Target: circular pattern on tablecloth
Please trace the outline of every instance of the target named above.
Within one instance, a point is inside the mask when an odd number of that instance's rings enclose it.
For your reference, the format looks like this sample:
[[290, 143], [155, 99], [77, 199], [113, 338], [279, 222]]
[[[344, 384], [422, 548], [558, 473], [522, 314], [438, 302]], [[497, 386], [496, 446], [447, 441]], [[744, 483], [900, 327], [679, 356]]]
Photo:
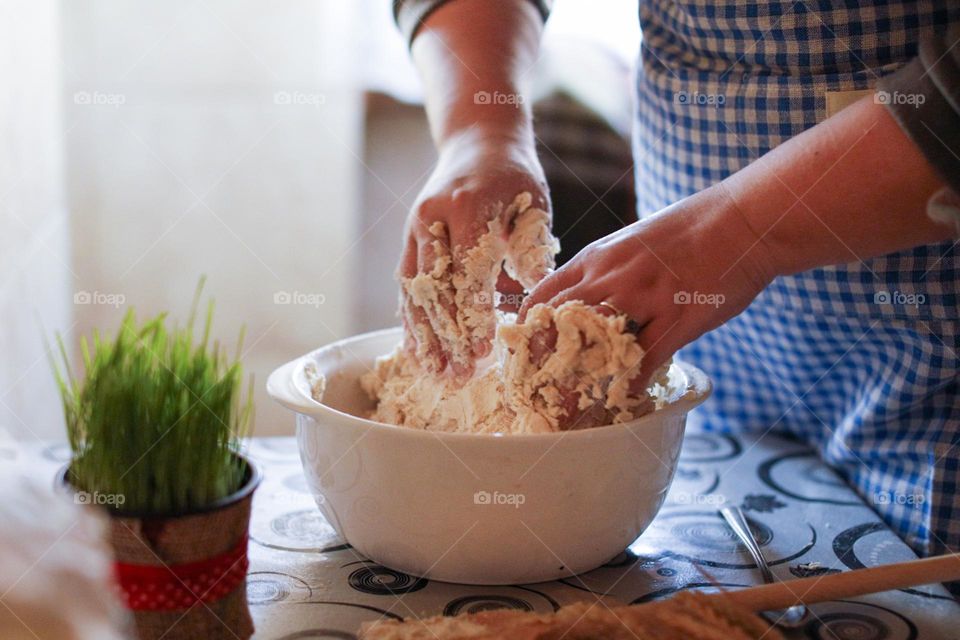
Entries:
[[[842, 485], [842, 480], [833, 474], [834, 481], [839, 481], [840, 485], [825, 480], [832, 472], [826, 469], [814, 452], [802, 451], [773, 457], [761, 463], [757, 468], [757, 475], [764, 484], [783, 495], [805, 502], [848, 506], [858, 506], [862, 504], [858, 499], [836, 499], [837, 487]], [[822, 468], [818, 471], [811, 471], [815, 466]], [[798, 477], [808, 480], [798, 482]]]
[[[682, 559], [706, 566], [737, 569], [754, 569], [755, 565], [750, 557], [746, 548], [716, 511], [671, 510], [660, 514], [639, 540], [646, 547], [666, 549], [659, 558], [669, 557]], [[782, 527], [775, 532], [771, 527], [756, 519], [748, 516], [747, 520], [760, 547], [768, 546], [777, 536], [779, 549], [790, 550], [786, 557], [776, 557], [767, 552], [768, 562], [772, 565], [784, 563], [801, 556], [814, 546], [817, 538], [815, 530], [810, 526], [796, 526], [796, 523], [784, 522]]]
[[736, 458], [742, 451], [742, 446], [738, 438], [729, 434], [707, 433], [700, 433], [696, 434], [685, 434], [680, 456], [680, 463], [694, 463], [717, 462]]
[[309, 599], [312, 595], [312, 589], [303, 579], [287, 574], [270, 571], [249, 572], [247, 579], [247, 600], [252, 605], [261, 605], [282, 602], [302, 602]]
[[520, 598], [498, 595], [472, 595], [457, 598], [447, 603], [443, 610], [443, 616], [454, 616], [462, 613], [469, 614], [500, 609], [510, 609], [524, 611], [534, 611], [534, 607], [528, 602]]
[[895, 611], [876, 605], [852, 601], [834, 601], [811, 606], [812, 619], [804, 628], [805, 635], [816, 640], [915, 640], [918, 635], [917, 628], [912, 622]]
[[[680, 512], [664, 514], [661, 519], [666, 527], [665, 533], [678, 542], [679, 546], [694, 547], [709, 552], [717, 552], [723, 554], [737, 554], [745, 548], [731, 529], [716, 513], [703, 511], [687, 512]], [[769, 527], [754, 519], [748, 517], [748, 523], [758, 544], [763, 547], [769, 544], [774, 538], [774, 532]]]
[[[849, 569], [859, 569], [915, 559], [915, 555], [883, 523], [874, 521], [862, 523], [846, 529], [838, 534], [832, 542], [833, 551], [838, 559]], [[929, 587], [902, 589], [903, 592], [934, 599], [953, 600], [950, 597], [929, 593]]]
[[741, 584], [720, 582], [716, 583], [704, 582], [690, 582], [676, 586], [663, 588], [649, 592], [633, 599], [629, 604], [642, 604], [663, 599], [681, 591], [695, 591], [705, 593], [714, 593], [724, 589], [731, 589], [744, 588], [750, 586]]
[[701, 496], [714, 493], [720, 484], [720, 477], [718, 472], [702, 467], [680, 465], [677, 469], [671, 486], [666, 499], [669, 504], [692, 504], [695, 500], [694, 496]]
[[429, 582], [426, 578], [416, 577], [375, 563], [370, 563], [353, 571], [348, 578], [349, 585], [355, 590], [372, 595], [398, 595], [418, 591], [426, 587]]
[[835, 470], [823, 463], [818, 456], [812, 456], [800, 470], [801, 475], [812, 482], [834, 488], [840, 487], [847, 488], [848, 486], [838, 474]]
[[343, 548], [345, 543], [316, 507], [284, 513], [266, 522], [254, 518], [251, 524], [251, 540], [268, 548], [286, 551], [305, 552], [328, 552]]
[[307, 484], [306, 479], [302, 471], [298, 471], [285, 477], [282, 481], [283, 486], [295, 492], [312, 496], [312, 492]]

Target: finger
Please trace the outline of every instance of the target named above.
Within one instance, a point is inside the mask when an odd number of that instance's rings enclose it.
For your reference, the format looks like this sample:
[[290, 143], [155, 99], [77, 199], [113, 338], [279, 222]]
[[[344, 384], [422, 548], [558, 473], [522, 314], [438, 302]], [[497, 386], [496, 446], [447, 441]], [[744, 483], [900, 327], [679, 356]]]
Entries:
[[481, 237], [489, 231], [489, 220], [483, 215], [470, 215], [456, 218], [451, 220], [447, 232], [449, 239], [449, 248], [454, 255], [464, 255], [466, 251], [478, 244]]
[[555, 268], [555, 256], [559, 251], [559, 242], [550, 231], [550, 216], [545, 210], [530, 206], [530, 194], [524, 194], [511, 205], [518, 210], [510, 224], [505, 264], [506, 271], [527, 289], [532, 289]]
[[442, 223], [433, 223], [426, 234], [419, 234], [418, 271], [423, 274], [428, 274], [434, 285], [433, 293], [435, 297], [422, 307], [445, 360], [452, 363], [459, 361], [457, 350], [462, 349], [458, 343], [460, 337], [456, 321], [457, 311], [451, 279], [452, 261], [447, 244], [448, 240]]
[[449, 231], [452, 244], [457, 287], [456, 298], [460, 301], [459, 316], [469, 339], [464, 347], [472, 357], [464, 372], [472, 373], [474, 366], [472, 359], [484, 357], [490, 353], [496, 329], [496, 321], [494, 309], [496, 303], [495, 276], [499, 271], [502, 260], [503, 244], [502, 239], [488, 237], [490, 230], [487, 217], [474, 215], [468, 223], [451, 226]]
[[408, 297], [404, 299], [405, 317], [409, 331], [415, 343], [416, 356], [426, 367], [431, 373], [440, 373], [446, 367], [446, 356], [442, 350], [438, 339], [424, 310]]
[[547, 302], [565, 290], [578, 285], [582, 278], [582, 271], [578, 261], [572, 261], [543, 280], [530, 292], [521, 307], [519, 314], [519, 321], [523, 323], [527, 311], [534, 305]]
[[417, 245], [413, 234], [408, 234], [404, 243], [401, 257], [396, 272], [396, 278], [400, 284], [399, 291], [399, 306], [398, 311], [404, 330], [404, 349], [415, 354], [417, 345], [415, 327], [415, 320], [410, 310], [405, 281], [416, 275], [417, 265]]
[[407, 235], [403, 248], [399, 264], [398, 263], [397, 273], [400, 277], [407, 278], [411, 278], [416, 275], [417, 271], [418, 257], [418, 250], [416, 238], [412, 233]]
[[644, 351], [638, 374], [630, 381], [630, 390], [632, 394], [639, 395], [645, 392], [652, 382], [652, 378], [659, 368], [666, 363], [683, 343], [679, 322], [674, 321], [670, 322], [662, 318], [657, 318], [652, 320], [640, 333], [637, 338]]
[[546, 303], [556, 308], [570, 301], [580, 301], [597, 309], [601, 297], [595, 294], [591, 294], [585, 287], [576, 286], [560, 292]]

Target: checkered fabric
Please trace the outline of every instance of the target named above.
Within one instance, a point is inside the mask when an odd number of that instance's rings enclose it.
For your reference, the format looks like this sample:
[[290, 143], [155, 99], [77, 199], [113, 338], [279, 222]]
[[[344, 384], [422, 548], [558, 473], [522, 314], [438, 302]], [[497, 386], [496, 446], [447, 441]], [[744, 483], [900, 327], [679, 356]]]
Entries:
[[[960, 548], [960, 446], [960, 382], [958, 378], [960, 274], [953, 243], [942, 243], [847, 265], [824, 268], [776, 279], [743, 314], [685, 348], [680, 357], [705, 369], [715, 382], [715, 395], [691, 420], [691, 427], [711, 430], [788, 431], [813, 444], [921, 555]], [[826, 117], [826, 91], [872, 88], [878, 78], [899, 68], [915, 55], [920, 37], [960, 20], [960, 4], [954, 0], [869, 2], [700, 0], [640, 0], [643, 45], [638, 73], [638, 123], [634, 137], [640, 214], [650, 213], [719, 181]]]

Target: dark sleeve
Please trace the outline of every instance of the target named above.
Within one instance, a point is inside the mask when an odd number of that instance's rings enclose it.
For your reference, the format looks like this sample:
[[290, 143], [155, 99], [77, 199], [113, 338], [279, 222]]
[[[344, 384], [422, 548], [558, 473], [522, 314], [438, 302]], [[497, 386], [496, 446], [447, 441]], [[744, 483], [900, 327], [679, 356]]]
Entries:
[[[451, 0], [393, 0], [393, 12], [395, 20], [409, 47], [427, 18], [436, 10]], [[527, 0], [535, 5], [544, 20], [548, 17], [552, 0]]]
[[960, 193], [960, 46], [955, 46], [960, 38], [960, 25], [953, 25], [945, 34], [932, 34], [921, 41], [917, 57], [903, 68], [879, 81], [875, 100], [885, 105], [907, 135], [918, 147], [939, 175], [955, 192]]

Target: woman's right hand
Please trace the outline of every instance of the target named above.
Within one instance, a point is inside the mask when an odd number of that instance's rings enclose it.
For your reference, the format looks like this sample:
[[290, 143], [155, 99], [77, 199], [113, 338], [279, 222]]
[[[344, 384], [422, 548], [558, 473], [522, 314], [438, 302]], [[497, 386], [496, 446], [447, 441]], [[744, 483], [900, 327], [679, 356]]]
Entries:
[[[543, 224], [544, 232], [516, 243], [509, 242], [519, 208], [513, 206], [519, 194], [530, 193], [531, 207], [550, 213], [546, 182], [530, 136], [481, 130], [478, 126], [445, 141], [436, 167], [419, 196], [406, 224], [404, 248], [399, 269], [401, 284], [401, 313], [406, 331], [407, 345], [430, 371], [438, 374], [449, 365], [454, 374], [462, 377], [473, 373], [475, 360], [490, 353], [495, 331], [497, 292], [514, 293], [519, 289], [503, 276], [497, 284], [503, 258], [525, 289], [530, 289], [553, 269], [553, 251], [547, 250], [555, 242]], [[527, 249], [542, 249], [532, 262], [521, 244], [533, 244]], [[490, 230], [497, 236], [485, 241], [482, 250], [475, 249]]]

